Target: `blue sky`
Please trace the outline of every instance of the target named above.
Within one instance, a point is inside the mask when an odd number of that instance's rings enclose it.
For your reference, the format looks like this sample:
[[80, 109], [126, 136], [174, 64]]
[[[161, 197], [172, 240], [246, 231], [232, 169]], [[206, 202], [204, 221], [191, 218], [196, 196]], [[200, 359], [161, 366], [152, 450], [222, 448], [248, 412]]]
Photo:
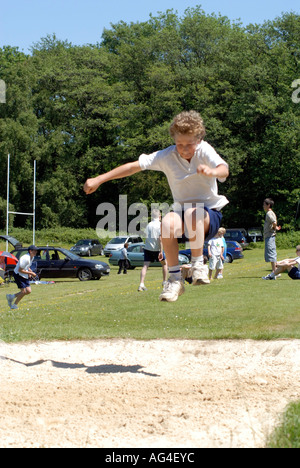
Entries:
[[117, 23], [122, 20], [128, 23], [135, 22], [148, 21], [150, 13], [155, 15], [160, 11], [171, 9], [177, 10], [181, 17], [187, 8], [201, 5], [204, 11], [209, 14], [213, 12], [227, 16], [232, 20], [240, 19], [244, 25], [251, 23], [262, 23], [266, 20], [271, 20], [285, 12], [293, 11], [299, 14], [299, 0], [249, 0], [154, 0], [150, 1], [140, 0], [16, 0], [12, 2], [0, 0], [0, 47], [7, 45], [16, 46], [27, 54], [32, 45], [49, 34], [55, 33], [60, 40], [67, 40], [75, 45], [79, 45], [100, 42], [102, 33], [104, 28], [110, 28], [110, 23]]

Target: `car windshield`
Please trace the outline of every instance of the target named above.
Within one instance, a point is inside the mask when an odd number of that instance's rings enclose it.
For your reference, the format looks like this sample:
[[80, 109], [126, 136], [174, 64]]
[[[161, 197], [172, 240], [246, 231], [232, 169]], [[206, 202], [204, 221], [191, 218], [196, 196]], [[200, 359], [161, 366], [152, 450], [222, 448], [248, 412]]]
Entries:
[[128, 248], [128, 252], [141, 253], [145, 252], [144, 251], [144, 245], [133, 245]]
[[68, 250], [63, 248], [61, 248], [60, 251], [65, 255], [71, 259], [74, 260], [81, 260], [81, 258]]
[[76, 246], [89, 245], [91, 244], [91, 241], [89, 240], [81, 240], [77, 242], [76, 245]]
[[239, 231], [229, 231], [227, 234], [226, 232], [224, 237], [227, 238], [238, 238], [240, 235]]
[[126, 242], [127, 238], [128, 237], [118, 237], [113, 239], [108, 243], [113, 244], [124, 244]]

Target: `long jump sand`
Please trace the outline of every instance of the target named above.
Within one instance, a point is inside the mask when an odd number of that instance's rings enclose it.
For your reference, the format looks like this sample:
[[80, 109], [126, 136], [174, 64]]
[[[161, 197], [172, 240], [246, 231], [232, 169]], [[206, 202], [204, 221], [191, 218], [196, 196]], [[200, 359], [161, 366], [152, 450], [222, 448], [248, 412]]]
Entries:
[[300, 398], [300, 340], [256, 341], [164, 341], [103, 340], [84, 342], [60, 342], [20, 344], [0, 344], [0, 447], [82, 447], [128, 448], [263, 447], [268, 436], [288, 403]]

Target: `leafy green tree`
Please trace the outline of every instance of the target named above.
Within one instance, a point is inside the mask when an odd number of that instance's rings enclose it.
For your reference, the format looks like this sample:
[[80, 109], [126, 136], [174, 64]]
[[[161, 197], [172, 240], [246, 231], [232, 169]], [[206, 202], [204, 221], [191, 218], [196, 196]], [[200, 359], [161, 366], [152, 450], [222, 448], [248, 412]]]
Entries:
[[[300, 105], [292, 101], [292, 82], [299, 78], [300, 16], [294, 13], [287, 13], [273, 21], [245, 27], [220, 15], [208, 15], [199, 7], [187, 9], [181, 18], [171, 9], [140, 23], [118, 23], [105, 30], [100, 43], [81, 47], [60, 40], [54, 35], [43, 38], [32, 47], [31, 55], [25, 55], [16, 48], [6, 47], [0, 50], [0, 78], [7, 84], [7, 103], [0, 105], [0, 171], [6, 175], [7, 153], [11, 153], [11, 201], [19, 211], [32, 205], [33, 161], [37, 159], [37, 227], [69, 226], [83, 227], [96, 225], [96, 206], [105, 200], [118, 206], [119, 194], [128, 194], [128, 204], [139, 201], [146, 203], [171, 203], [171, 196], [165, 176], [161, 173], [145, 172], [134, 177], [105, 184], [93, 197], [86, 197], [82, 190], [85, 179], [137, 158], [142, 153], [150, 153], [173, 143], [168, 133], [169, 124], [175, 114], [183, 110], [195, 109], [203, 115], [207, 129], [207, 139], [229, 163], [231, 172], [228, 182], [220, 185], [220, 191], [228, 196], [230, 204], [224, 211], [225, 226], [259, 225], [263, 219], [262, 200], [268, 196], [274, 198], [279, 219], [286, 228], [292, 227], [299, 193], [299, 165]], [[0, 184], [0, 198], [6, 199], [6, 184]], [[21, 226], [27, 222], [17, 217], [14, 222]]]

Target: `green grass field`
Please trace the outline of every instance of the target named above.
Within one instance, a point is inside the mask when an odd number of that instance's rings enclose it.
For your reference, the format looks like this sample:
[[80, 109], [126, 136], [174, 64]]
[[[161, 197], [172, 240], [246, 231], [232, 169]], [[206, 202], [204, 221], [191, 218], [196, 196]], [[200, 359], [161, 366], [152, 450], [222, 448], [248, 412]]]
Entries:
[[268, 448], [300, 448], [300, 402], [290, 404], [285, 412], [282, 416], [282, 420], [280, 424], [274, 431], [270, 437], [268, 441]]
[[[186, 284], [186, 293], [175, 303], [162, 303], [158, 300], [162, 281], [161, 268], [153, 268], [149, 270], [146, 278], [147, 291], [140, 294], [137, 290], [139, 284], [140, 268], [129, 271], [127, 275], [117, 275], [117, 267], [112, 267], [110, 276], [97, 281], [81, 282], [75, 279], [55, 280], [55, 285], [32, 285], [32, 295], [23, 299], [18, 311], [8, 310], [6, 294], [17, 292], [16, 286], [12, 284], [0, 287], [0, 339], [6, 342], [45, 340], [101, 339], [112, 338], [155, 339], [257, 339], [300, 338], [299, 286], [298, 282], [293, 281], [285, 274], [277, 281], [264, 281], [260, 278], [269, 272], [269, 265], [264, 262], [262, 249], [244, 250], [245, 258], [226, 265], [223, 280], [213, 281], [210, 285], [196, 287]], [[279, 259], [294, 256], [293, 250], [282, 250], [278, 252]]]

